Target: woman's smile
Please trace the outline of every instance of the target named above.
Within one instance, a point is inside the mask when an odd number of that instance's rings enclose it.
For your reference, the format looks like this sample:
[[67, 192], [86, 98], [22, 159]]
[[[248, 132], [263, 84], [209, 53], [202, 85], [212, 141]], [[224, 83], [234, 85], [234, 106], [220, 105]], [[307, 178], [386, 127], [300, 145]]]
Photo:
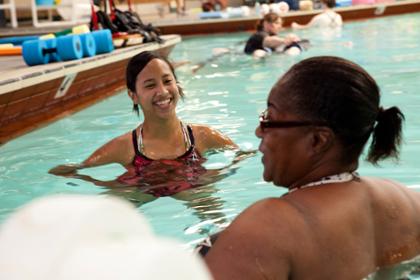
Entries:
[[168, 98], [157, 100], [159, 101], [155, 101], [154, 100], [153, 105], [159, 107], [161, 109], [165, 109], [169, 108], [171, 103], [172, 103], [173, 98], [169, 97], [166, 97]]

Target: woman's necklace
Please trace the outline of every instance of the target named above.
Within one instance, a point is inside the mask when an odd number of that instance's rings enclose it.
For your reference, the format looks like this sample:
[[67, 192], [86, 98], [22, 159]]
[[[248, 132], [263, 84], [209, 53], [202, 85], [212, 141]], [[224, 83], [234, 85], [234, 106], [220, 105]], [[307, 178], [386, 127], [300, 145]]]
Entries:
[[342, 183], [351, 181], [354, 179], [359, 178], [359, 176], [357, 172], [345, 172], [337, 174], [326, 176], [316, 181], [308, 183], [304, 185], [290, 189], [289, 189], [288, 193], [291, 193], [297, 190], [325, 184], [338, 183]]

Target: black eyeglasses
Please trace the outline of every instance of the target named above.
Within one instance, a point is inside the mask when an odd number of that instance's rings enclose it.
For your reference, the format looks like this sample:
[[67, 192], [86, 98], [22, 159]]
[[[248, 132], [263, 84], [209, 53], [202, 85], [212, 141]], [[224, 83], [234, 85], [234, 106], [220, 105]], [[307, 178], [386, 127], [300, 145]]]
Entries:
[[268, 118], [267, 113], [268, 115], [268, 110], [266, 109], [265, 111], [261, 113], [259, 117], [260, 125], [261, 129], [263, 130], [267, 128], [290, 128], [294, 127], [311, 126], [326, 126], [325, 122], [309, 121], [269, 121]]

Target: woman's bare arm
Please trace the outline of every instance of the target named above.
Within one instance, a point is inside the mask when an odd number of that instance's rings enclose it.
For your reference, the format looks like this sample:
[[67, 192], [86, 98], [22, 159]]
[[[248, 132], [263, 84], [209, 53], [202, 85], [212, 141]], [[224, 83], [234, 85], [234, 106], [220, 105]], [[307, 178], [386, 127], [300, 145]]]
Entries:
[[292, 33], [288, 33], [284, 38], [277, 36], [268, 36], [264, 39], [263, 43], [264, 47], [275, 49], [282, 46], [286, 46], [291, 44], [294, 42], [299, 42], [301, 39], [296, 35]]
[[291, 271], [289, 248], [283, 241], [287, 241], [287, 229], [284, 231], [276, 229], [271, 225], [273, 221], [270, 221], [272, 206], [274, 199], [268, 199], [259, 202], [248, 208], [235, 219], [230, 226], [223, 231], [218, 237], [217, 240], [205, 257], [205, 261], [209, 268], [213, 276], [216, 280], [223, 279], [288, 279]]
[[263, 46], [266, 47], [274, 49], [284, 45], [286, 44], [285, 39], [278, 36], [269, 36], [265, 37], [263, 42]]
[[124, 166], [130, 164], [134, 156], [134, 151], [132, 147], [131, 133], [127, 133], [123, 135], [113, 139], [99, 148], [93, 153], [85, 160], [81, 163], [73, 164], [69, 164], [59, 165], [49, 170], [49, 173], [52, 174], [62, 176], [71, 176], [77, 173], [77, 170], [85, 168], [93, 167], [113, 163], [118, 163]]

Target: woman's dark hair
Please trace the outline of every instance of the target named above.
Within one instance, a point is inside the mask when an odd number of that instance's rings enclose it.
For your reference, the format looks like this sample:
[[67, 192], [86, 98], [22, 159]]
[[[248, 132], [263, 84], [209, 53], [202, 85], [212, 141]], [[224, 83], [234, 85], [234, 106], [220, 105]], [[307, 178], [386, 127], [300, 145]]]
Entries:
[[329, 8], [334, 8], [336, 5], [336, 1], [334, 0], [322, 0], [322, 4], [323, 3]]
[[402, 135], [402, 123], [405, 117], [397, 107], [386, 109], [379, 106], [380, 100], [379, 88], [374, 80], [366, 71], [356, 64], [342, 58], [327, 56], [308, 58], [296, 64], [278, 81], [273, 89], [286, 107], [304, 119], [323, 122], [334, 131], [345, 150], [345, 158], [341, 159], [347, 163], [357, 161], [371, 134], [372, 140], [367, 157], [368, 161], [375, 164], [380, 160], [390, 157], [398, 158]]
[[[174, 76], [177, 83], [179, 83], [173, 66], [165, 57], [161, 56], [156, 53], [148, 51], [144, 51], [132, 57], [128, 63], [126, 69], [126, 86], [131, 92], [136, 93], [136, 81], [139, 74], [146, 66], [151, 60], [155, 59], [159, 59], [167, 63], [170, 68], [172, 73]], [[139, 109], [138, 104], [133, 104], [133, 109], [139, 116]], [[178, 84], [179, 95], [180, 93], [181, 98], [184, 98], [184, 94], [182, 89]]]
[[256, 27], [257, 31], [263, 31], [264, 29], [264, 22], [273, 23], [277, 21], [280, 17], [277, 13], [271, 12], [269, 13], [268, 13], [260, 20], [258, 22]]

